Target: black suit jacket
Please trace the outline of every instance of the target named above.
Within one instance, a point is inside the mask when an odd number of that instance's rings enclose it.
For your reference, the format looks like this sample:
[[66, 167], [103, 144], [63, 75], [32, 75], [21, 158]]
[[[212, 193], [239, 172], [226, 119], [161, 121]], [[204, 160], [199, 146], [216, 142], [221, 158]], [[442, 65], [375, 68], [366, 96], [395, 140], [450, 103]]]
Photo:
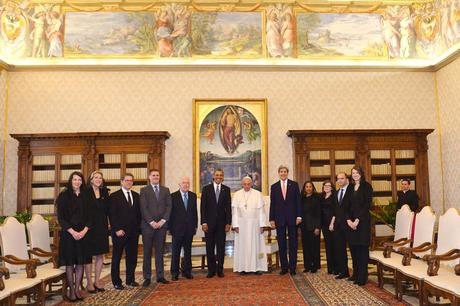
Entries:
[[347, 238], [350, 245], [370, 245], [371, 227], [371, 217], [370, 210], [372, 205], [373, 189], [371, 185], [367, 182], [362, 182], [356, 192], [354, 189], [354, 185], [350, 184], [351, 191], [346, 203], [345, 214], [345, 219], [353, 221], [359, 218], [359, 223], [356, 230], [352, 230], [349, 226], [347, 230]]
[[321, 229], [321, 213], [320, 198], [318, 194], [314, 194], [308, 197], [304, 196], [301, 198], [302, 212], [302, 222], [301, 227], [303, 230], [312, 231], [316, 229]]
[[414, 190], [409, 190], [405, 193], [402, 191], [398, 191], [398, 198], [397, 209], [399, 210], [404, 204], [408, 204], [410, 208], [413, 212], [417, 212], [419, 205], [419, 198], [417, 194]]
[[302, 213], [300, 197], [300, 192], [299, 187], [297, 182], [288, 179], [287, 186], [287, 190], [286, 199], [283, 198], [280, 180], [272, 185], [271, 184], [270, 199], [270, 212], [269, 221], [275, 221], [275, 226], [283, 226], [287, 225], [291, 226], [296, 225], [296, 221], [297, 217], [301, 217]]
[[203, 187], [202, 191], [200, 208], [201, 214], [201, 224], [207, 224], [210, 229], [218, 225], [232, 224], [231, 200], [231, 196], [230, 189], [228, 186], [221, 184], [221, 188], [219, 198], [216, 204], [216, 199], [214, 187], [213, 182]]
[[339, 203], [340, 188], [334, 195], [335, 200], [334, 203], [334, 217], [335, 215], [334, 229], [346, 229], [348, 226], [346, 221], [345, 212], [346, 206], [348, 202], [348, 199], [352, 191], [352, 187], [350, 183], [346, 189], [341, 203]]
[[140, 205], [140, 201], [139, 194], [131, 189], [130, 192], [132, 197], [133, 207], [129, 204], [121, 188], [115, 192], [111, 193], [109, 200], [109, 218], [111, 226], [112, 234], [119, 230], [123, 230], [127, 236], [139, 235], [140, 230], [141, 218]]
[[169, 223], [169, 230], [173, 236], [183, 236], [181, 235], [193, 236], [196, 232], [198, 224], [197, 203], [197, 198], [196, 194], [190, 191], [188, 193], [188, 200], [187, 211], [185, 208], [183, 199], [181, 191], [177, 189], [177, 191], [171, 194], [172, 202], [172, 208]]

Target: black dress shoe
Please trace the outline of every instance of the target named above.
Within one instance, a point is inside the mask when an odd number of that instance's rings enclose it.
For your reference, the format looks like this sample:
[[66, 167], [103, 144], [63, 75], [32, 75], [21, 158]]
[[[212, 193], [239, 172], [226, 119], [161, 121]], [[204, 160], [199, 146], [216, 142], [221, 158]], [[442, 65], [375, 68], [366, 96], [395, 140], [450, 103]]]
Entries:
[[169, 281], [164, 278], [159, 278], [161, 279], [157, 279], [157, 283], [167, 284], [171, 283]]
[[172, 276], [171, 280], [174, 281], [178, 281], [179, 279], [180, 278], [176, 275], [174, 276]]
[[366, 282], [357, 282], [355, 283], [359, 286], [363, 286], [366, 285]]
[[138, 287], [139, 285], [140, 284], [134, 281], [126, 284], [131, 287]]
[[350, 276], [352, 277], [348, 277], [347, 280], [350, 281], [354, 281], [352, 282], [356, 281], [356, 277], [354, 276]]
[[183, 274], [183, 278], [184, 277], [187, 279], [193, 279], [193, 275], [191, 274]]
[[297, 271], [294, 270], [290, 271], [290, 275], [294, 276], [295, 274], [296, 276], [296, 272]]
[[316, 273], [318, 271], [316, 269], [312, 269], [311, 272], [312, 273]]
[[209, 278], [211, 278], [215, 276], [215, 273], [208, 273], [206, 277]]
[[94, 294], [98, 292], [96, 289], [92, 290], [87, 289], [87, 292], [91, 294]]
[[284, 275], [288, 273], [288, 270], [281, 270], [279, 274], [282, 275]]
[[220, 272], [217, 272], [218, 277], [223, 278], [224, 276], [224, 272], [222, 271], [218, 271]]
[[244, 271], [242, 271], [238, 273], [242, 276], [244, 276], [248, 274]]
[[118, 285], [114, 285], [114, 288], [118, 290], [123, 290], [125, 287], [121, 284], [116, 284]]
[[95, 290], [97, 290], [99, 292], [103, 292], [106, 290], [104, 288], [100, 288], [95, 285], [94, 286]]
[[262, 271], [256, 271], [254, 274], [259, 276], [263, 274]]
[[344, 279], [350, 277], [348, 275], [340, 274], [336, 276], [335, 279]]
[[304, 273], [310, 272], [310, 270], [308, 269], [304, 269], [303, 272]]
[[151, 280], [149, 279], [145, 279], [143, 283], [143, 287], [147, 287], [151, 284]]

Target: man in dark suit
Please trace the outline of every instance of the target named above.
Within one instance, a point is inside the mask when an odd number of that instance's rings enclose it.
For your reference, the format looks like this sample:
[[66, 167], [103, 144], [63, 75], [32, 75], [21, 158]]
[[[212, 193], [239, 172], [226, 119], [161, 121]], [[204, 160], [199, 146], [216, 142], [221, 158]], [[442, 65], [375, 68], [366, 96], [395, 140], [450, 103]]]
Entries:
[[188, 177], [183, 177], [179, 185], [179, 190], [171, 194], [172, 202], [172, 207], [169, 225], [169, 230], [172, 236], [172, 249], [171, 270], [172, 280], [174, 281], [178, 280], [179, 274], [179, 266], [181, 249], [184, 248], [184, 262], [182, 274], [186, 279], [193, 279], [191, 272], [192, 267], [191, 254], [192, 241], [197, 229], [198, 224], [197, 205], [197, 197], [195, 193], [189, 191], [190, 181]]
[[[297, 257], [297, 227], [302, 221], [301, 214], [302, 214], [300, 198], [300, 190], [297, 182], [287, 179], [289, 170], [286, 166], [279, 166], [278, 171], [280, 181], [271, 185], [270, 198], [270, 214], [269, 218], [271, 227], [276, 228], [279, 250], [281, 266], [281, 275], [285, 274], [289, 271], [291, 275], [296, 275]], [[289, 262], [287, 255], [287, 248], [289, 248]], [[286, 229], [288, 234], [288, 242], [286, 238]]]
[[[211, 278], [217, 273], [219, 277], [224, 277], [223, 267], [224, 263], [225, 250], [226, 232], [230, 231], [232, 220], [230, 188], [222, 184], [224, 177], [224, 173], [222, 169], [216, 169], [213, 175], [213, 182], [203, 187], [201, 198], [201, 221], [202, 229], [205, 234], [207, 259], [208, 263], [208, 272], [207, 277]], [[216, 259], [215, 248], [217, 252], [217, 257]]]
[[124, 289], [120, 276], [120, 263], [123, 252], [125, 249], [126, 277], [126, 285], [136, 287], [140, 285], [135, 281], [135, 269], [137, 264], [138, 246], [138, 241], [140, 230], [141, 216], [140, 212], [139, 195], [137, 192], [131, 190], [134, 178], [132, 174], [126, 173], [121, 180], [121, 189], [111, 194], [109, 198], [109, 216], [111, 227], [111, 232], [113, 248], [112, 251], [111, 274], [112, 282], [115, 288], [119, 290]]
[[164, 277], [164, 263], [163, 259], [164, 253], [164, 246], [167, 229], [167, 222], [169, 221], [172, 205], [170, 192], [168, 188], [160, 185], [160, 172], [156, 169], [152, 169], [149, 174], [149, 178], [150, 184], [142, 188], [140, 194], [140, 206], [142, 218], [141, 226], [143, 243], [144, 250], [143, 255], [143, 275], [144, 279], [143, 286], [146, 287], [150, 285], [152, 271], [151, 267], [152, 253], [152, 247], [155, 247], [155, 259], [156, 279], [158, 283], [168, 284], [169, 282]]
[[348, 263], [347, 246], [346, 236], [347, 224], [345, 216], [345, 205], [347, 199], [352, 191], [350, 186], [348, 177], [346, 173], [341, 172], [336, 175], [337, 184], [339, 188], [335, 196], [334, 223], [332, 227], [334, 238], [334, 244], [335, 258], [338, 274], [335, 279], [343, 279], [349, 277]]
[[414, 190], [410, 190], [410, 186], [411, 182], [409, 178], [405, 178], [401, 180], [401, 186], [402, 190], [398, 192], [398, 198], [397, 209], [399, 210], [404, 204], [408, 204], [410, 208], [413, 212], [417, 212], [419, 205], [419, 198], [417, 194]]

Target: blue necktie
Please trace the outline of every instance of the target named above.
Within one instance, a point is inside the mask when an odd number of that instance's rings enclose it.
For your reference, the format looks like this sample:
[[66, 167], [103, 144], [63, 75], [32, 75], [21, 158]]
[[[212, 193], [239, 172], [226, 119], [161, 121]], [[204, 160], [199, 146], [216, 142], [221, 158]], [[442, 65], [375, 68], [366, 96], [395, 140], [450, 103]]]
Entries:
[[155, 185], [154, 188], [155, 195], [157, 199], [158, 201], [159, 199], [159, 194], [158, 185]]
[[340, 188], [339, 201], [340, 206], [342, 204], [343, 196], [343, 191], [345, 190], [341, 189]]
[[187, 210], [188, 206], [188, 197], [187, 193], [184, 193], [183, 199], [184, 203], [185, 210]]

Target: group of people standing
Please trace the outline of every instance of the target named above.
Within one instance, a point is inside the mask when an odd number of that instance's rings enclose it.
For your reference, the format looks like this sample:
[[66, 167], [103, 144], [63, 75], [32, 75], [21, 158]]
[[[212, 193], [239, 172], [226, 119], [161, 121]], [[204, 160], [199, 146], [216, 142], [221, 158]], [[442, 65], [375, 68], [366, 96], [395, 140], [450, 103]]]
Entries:
[[[213, 182], [202, 188], [200, 209], [201, 217], [200, 224], [205, 236], [208, 268], [207, 278], [224, 277], [224, 266], [226, 235], [231, 230], [235, 232], [234, 256], [234, 271], [241, 274], [254, 273], [258, 275], [267, 270], [264, 233], [267, 228], [276, 229], [282, 275], [289, 273], [295, 276], [297, 265], [297, 233], [300, 226], [302, 237], [304, 272], [316, 273], [320, 268], [320, 233], [324, 235], [328, 274], [335, 274], [337, 279], [347, 278], [356, 284], [363, 285], [367, 282], [370, 238], [372, 187], [365, 179], [362, 168], [358, 166], [352, 168], [350, 177], [344, 172], [336, 174], [337, 192], [330, 180], [322, 182], [322, 193], [317, 193], [313, 182], [307, 181], [300, 190], [297, 182], [288, 179], [289, 169], [281, 165], [278, 169], [279, 180], [271, 186], [269, 215], [267, 224], [262, 193], [252, 188], [252, 178], [248, 176], [241, 180], [242, 189], [234, 193], [233, 200], [229, 187], [223, 184], [224, 174], [223, 169], [216, 169], [213, 174]], [[67, 282], [70, 289], [67, 299], [71, 301], [82, 300], [79, 289], [85, 270], [87, 278], [87, 289], [89, 293], [104, 291], [100, 282], [104, 254], [109, 252], [108, 232], [110, 227], [113, 247], [112, 252], [111, 275], [114, 288], [120, 290], [124, 289], [120, 275], [120, 261], [125, 250], [126, 270], [126, 286], [139, 287], [134, 275], [137, 264], [139, 234], [142, 234], [143, 250], [143, 287], [149, 286], [152, 278], [152, 250], [155, 249], [155, 262], [156, 282], [169, 284], [164, 275], [164, 249], [167, 230], [172, 236], [171, 280], [177, 281], [181, 271], [184, 278], [192, 279], [191, 246], [198, 227], [197, 195], [190, 190], [190, 181], [188, 177], [181, 178], [178, 190], [171, 194], [168, 188], [160, 185], [160, 170], [153, 169], [149, 173], [149, 184], [141, 189], [140, 194], [132, 190], [134, 176], [128, 172], [121, 177], [121, 188], [110, 194], [104, 185], [103, 175], [99, 170], [91, 173], [86, 187], [82, 173], [76, 171], [70, 175], [67, 186], [56, 199], [58, 218], [61, 228], [59, 250], [59, 264], [66, 267]], [[349, 275], [347, 251], [347, 243], [350, 249], [353, 265], [353, 275]], [[92, 280], [92, 261], [95, 257], [95, 272]], [[184, 260], [181, 269], [179, 264], [182, 248]]]

